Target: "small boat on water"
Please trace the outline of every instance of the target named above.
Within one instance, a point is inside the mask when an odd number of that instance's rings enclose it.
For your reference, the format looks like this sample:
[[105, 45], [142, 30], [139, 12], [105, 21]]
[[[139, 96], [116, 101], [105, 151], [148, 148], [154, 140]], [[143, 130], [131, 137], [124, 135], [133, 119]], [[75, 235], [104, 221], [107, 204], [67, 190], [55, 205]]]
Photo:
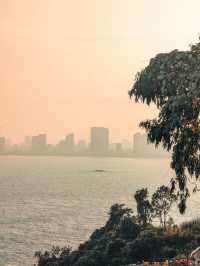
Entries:
[[98, 172], [101, 173], [106, 172], [106, 170], [100, 169], [95, 169], [94, 172]]

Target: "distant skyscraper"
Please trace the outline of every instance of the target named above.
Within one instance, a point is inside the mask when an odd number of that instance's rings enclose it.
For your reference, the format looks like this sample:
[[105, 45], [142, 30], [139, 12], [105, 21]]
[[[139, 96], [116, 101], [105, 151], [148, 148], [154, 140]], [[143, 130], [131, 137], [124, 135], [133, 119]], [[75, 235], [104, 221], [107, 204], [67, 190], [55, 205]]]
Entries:
[[70, 154], [74, 152], [75, 144], [74, 138], [74, 134], [69, 134], [67, 135], [66, 135], [65, 139], [62, 139], [58, 144], [56, 149], [58, 153], [65, 154]]
[[65, 138], [64, 144], [65, 146], [65, 151], [68, 153], [70, 153], [74, 151], [75, 142], [74, 139], [74, 134], [68, 134]]
[[32, 139], [32, 152], [37, 153], [42, 153], [46, 151], [47, 145], [47, 138], [46, 134], [39, 134], [41, 135], [33, 136]]
[[6, 148], [6, 139], [4, 137], [0, 137], [0, 153], [1, 153], [5, 152]]
[[133, 137], [133, 150], [135, 155], [138, 156], [145, 156], [147, 143], [146, 135], [144, 134], [136, 133]]
[[168, 157], [169, 155], [170, 154], [163, 150], [163, 149], [161, 146], [156, 148], [154, 144], [150, 143], [147, 142], [147, 135], [145, 134], [136, 133], [133, 138], [133, 151], [135, 156], [142, 157]]
[[101, 127], [95, 127], [91, 128], [91, 139], [90, 148], [92, 153], [97, 155], [106, 154], [108, 153], [109, 147], [109, 131], [107, 128]]
[[79, 152], [85, 152], [87, 148], [87, 144], [85, 140], [80, 140], [77, 145], [76, 150]]

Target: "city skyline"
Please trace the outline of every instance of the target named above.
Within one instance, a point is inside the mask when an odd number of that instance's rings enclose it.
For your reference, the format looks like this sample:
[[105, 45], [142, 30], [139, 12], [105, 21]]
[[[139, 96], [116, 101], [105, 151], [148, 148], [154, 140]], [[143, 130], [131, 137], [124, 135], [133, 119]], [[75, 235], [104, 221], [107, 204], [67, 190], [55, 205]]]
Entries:
[[[10, 142], [9, 143], [13, 145], [18, 144], [22, 144], [26, 138], [31, 137], [38, 136], [36, 135], [46, 134], [47, 136], [47, 140], [49, 144], [56, 144], [68, 135], [73, 134], [75, 139], [74, 139], [76, 143], [83, 140], [87, 142], [88, 143], [90, 142], [90, 138], [91, 132], [90, 133], [91, 128], [95, 127], [106, 128], [105, 126], [91, 126], [91, 127], [87, 129], [87, 136], [86, 138], [79, 136], [78, 138], [77, 135], [73, 130], [70, 130], [62, 135], [56, 136], [58, 137], [53, 140], [55, 141], [49, 141], [52, 139], [49, 137], [51, 134], [51, 132], [44, 131], [38, 132], [33, 133], [35, 134], [27, 134], [19, 137], [19, 141], [14, 141], [15, 137], [14, 139], [10, 138], [3, 134], [0, 134], [0, 137], [6, 137], [6, 140]], [[138, 130], [137, 130], [133, 132], [129, 132], [128, 136], [125, 136], [121, 138], [120, 137], [114, 138], [112, 137], [112, 133], [110, 129], [111, 128], [108, 128], [110, 137], [112, 143], [118, 143], [121, 141], [126, 141], [130, 139], [131, 141], [133, 135], [138, 133], [143, 134], [145, 134], [144, 130], [143, 130], [138, 127]]]
[[[191, 42], [195, 43], [198, 38], [198, 12], [200, 5], [199, 1], [193, 1], [192, 7], [188, 0], [167, 1], [164, 5], [160, 0], [151, 1], [139, 0], [129, 0], [122, 2], [118, 0], [108, 0], [95, 1], [91, 0], [63, 1], [46, 0], [40, 1], [31, 0], [27, 1], [22, 0], [14, 1], [1, 1], [1, 26], [0, 30], [1, 42], [0, 54], [1, 58], [0, 103], [0, 135], [5, 135], [17, 142], [21, 141], [23, 136], [45, 131], [50, 132], [49, 139], [53, 143], [72, 128], [78, 139], [82, 138], [87, 139], [89, 135], [88, 128], [96, 124], [111, 128], [113, 140], [117, 142], [123, 137], [128, 139], [130, 132], [136, 132], [140, 121], [156, 116], [156, 108], [130, 102], [127, 91], [131, 88], [136, 73], [142, 69], [155, 54], [176, 49], [185, 50]], [[187, 23], [185, 19], [188, 15], [188, 9], [193, 15]], [[165, 13], [170, 14], [170, 21], [166, 19]]]
[[138, 132], [132, 135], [131, 140], [121, 140], [121, 142], [113, 142], [110, 138], [110, 133], [108, 128], [102, 127], [91, 127], [90, 130], [90, 139], [88, 142], [84, 139], [75, 141], [75, 137], [74, 133], [70, 133], [66, 135], [55, 144], [49, 143], [47, 134], [41, 133], [37, 135], [31, 136], [25, 136], [23, 142], [18, 144], [13, 145], [9, 143], [6, 137], [0, 137], [0, 154], [31, 155], [64, 155], [97, 156], [104, 156], [135, 157], [167, 157], [169, 154], [161, 147], [155, 148], [155, 145], [148, 143], [147, 136], [144, 132], [143, 134]]
[[[88, 136], [87, 138], [83, 138], [83, 137], [78, 138], [75, 132], [72, 131], [74, 130], [69, 131], [62, 135], [57, 137], [54, 141], [51, 142], [49, 136], [52, 133], [43, 131], [41, 132], [36, 132], [36, 134], [29, 134], [22, 136], [20, 136], [19, 141], [15, 141], [11, 138], [9, 138], [5, 135], [0, 134], [0, 138], [5, 138], [7, 142], [11, 145], [18, 145], [23, 144], [26, 140], [27, 139], [37, 136], [42, 135], [46, 135], [47, 137], [47, 144], [50, 144], [55, 145], [60, 143], [58, 142], [62, 142], [66, 137], [70, 135], [74, 135], [74, 143], [78, 144], [79, 142], [84, 141], [88, 144], [90, 143], [91, 135], [91, 129], [94, 128], [105, 128], [105, 126], [92, 126], [92, 127], [88, 129]], [[119, 143], [123, 142], [132, 141], [132, 136], [136, 134], [145, 134], [144, 130], [141, 130], [139, 127], [138, 130], [134, 132], [130, 132], [128, 137], [117, 138], [116, 141], [113, 137], [112, 139], [112, 133], [110, 129], [108, 128], [107, 128], [109, 131], [109, 136], [110, 144], [115, 143]]]
[[37, 0], [0, 0], [0, 195], [1, 231], [0, 266], [120, 266], [200, 266], [200, 239], [199, 194], [200, 160], [200, 37], [199, 25], [200, 0]]

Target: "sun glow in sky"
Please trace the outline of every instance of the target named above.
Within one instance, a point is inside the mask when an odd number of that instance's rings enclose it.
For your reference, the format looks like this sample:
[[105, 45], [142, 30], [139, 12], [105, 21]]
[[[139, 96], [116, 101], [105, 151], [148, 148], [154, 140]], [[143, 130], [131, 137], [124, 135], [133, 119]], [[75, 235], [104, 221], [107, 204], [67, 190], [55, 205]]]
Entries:
[[146, 65], [151, 57], [160, 52], [166, 52], [176, 48], [181, 49], [187, 49], [189, 44], [198, 40], [200, 20], [199, 14], [200, 6], [200, 0], [72, 0], [0, 0], [0, 135], [4, 135], [16, 141], [21, 141], [25, 135], [32, 135], [43, 132], [48, 133], [49, 142], [55, 142], [67, 133], [74, 132], [77, 139], [89, 137], [89, 127], [94, 126], [104, 126], [110, 128], [111, 137], [113, 141], [119, 141], [124, 138], [131, 138], [133, 133], [137, 132], [139, 121], [156, 114], [155, 108], [150, 108], [143, 105], [130, 102], [127, 93], [133, 83], [134, 75]]

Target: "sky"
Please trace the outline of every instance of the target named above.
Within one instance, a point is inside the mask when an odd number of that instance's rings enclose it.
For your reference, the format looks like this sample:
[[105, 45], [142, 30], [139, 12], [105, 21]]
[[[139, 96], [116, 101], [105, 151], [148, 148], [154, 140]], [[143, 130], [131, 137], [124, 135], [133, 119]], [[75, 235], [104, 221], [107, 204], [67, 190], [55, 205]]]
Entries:
[[124, 139], [131, 139], [133, 134], [139, 130], [138, 125], [141, 120], [156, 116], [157, 112], [155, 107], [148, 107], [142, 104], [136, 104], [128, 98], [128, 92], [134, 81], [135, 74], [147, 65], [150, 58], [161, 52], [168, 52], [176, 48], [182, 50], [188, 49], [189, 44], [197, 42], [200, 31], [199, 0], [75, 0], [0, 0], [0, 135], [5, 136], [16, 142], [22, 141], [25, 135], [35, 135], [46, 131], [49, 143], [55, 143], [69, 133], [74, 132], [77, 139], [89, 139], [90, 127], [95, 126], [109, 127], [112, 141], [118, 142]]

